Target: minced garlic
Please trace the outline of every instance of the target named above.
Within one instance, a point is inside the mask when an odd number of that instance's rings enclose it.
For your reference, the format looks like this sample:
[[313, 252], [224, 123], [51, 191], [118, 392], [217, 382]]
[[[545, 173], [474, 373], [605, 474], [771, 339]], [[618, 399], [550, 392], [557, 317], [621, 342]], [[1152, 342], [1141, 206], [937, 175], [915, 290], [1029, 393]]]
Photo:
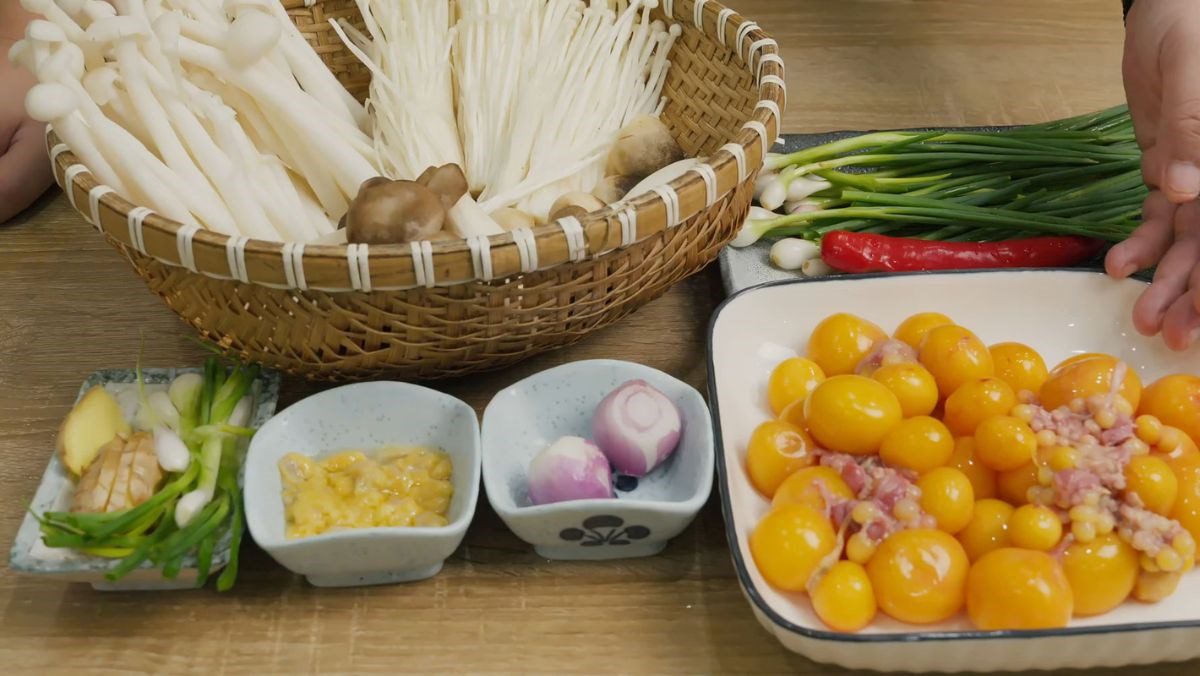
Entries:
[[453, 490], [451, 481], [452, 463], [448, 455], [440, 450], [420, 447], [388, 447], [367, 453], [357, 450], [343, 451], [324, 458], [314, 458], [294, 453], [286, 455], [279, 461], [288, 538], [302, 538], [336, 530], [375, 527], [444, 526]]

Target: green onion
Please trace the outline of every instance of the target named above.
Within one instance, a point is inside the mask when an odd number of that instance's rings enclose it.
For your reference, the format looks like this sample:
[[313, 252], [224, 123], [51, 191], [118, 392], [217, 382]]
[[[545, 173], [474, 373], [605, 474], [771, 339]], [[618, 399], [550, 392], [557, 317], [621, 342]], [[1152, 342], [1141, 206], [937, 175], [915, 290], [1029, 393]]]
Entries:
[[[1141, 206], [1148, 193], [1140, 174], [1140, 151], [1134, 139], [1128, 108], [1120, 106], [1045, 124], [993, 131], [874, 132], [768, 158], [766, 166], [785, 190], [792, 180], [810, 175], [833, 185], [822, 192], [818, 210], [782, 215], [765, 214], [758, 208], [733, 245], [745, 246], [762, 237], [797, 236], [815, 240], [834, 230], [887, 234], [937, 240], [986, 241], [1047, 234], [1088, 236], [1114, 242], [1123, 240], [1139, 225]], [[779, 195], [779, 185], [769, 188]]]

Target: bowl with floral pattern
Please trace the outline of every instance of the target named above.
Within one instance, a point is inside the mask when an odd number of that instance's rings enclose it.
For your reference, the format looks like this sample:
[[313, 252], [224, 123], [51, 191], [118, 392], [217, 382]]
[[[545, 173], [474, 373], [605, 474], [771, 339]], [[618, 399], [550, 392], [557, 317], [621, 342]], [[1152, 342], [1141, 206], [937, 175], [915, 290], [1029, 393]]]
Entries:
[[[617, 559], [656, 555], [689, 525], [710, 495], [714, 471], [713, 435], [710, 414], [704, 398], [695, 388], [658, 370], [635, 363], [611, 360], [591, 360], [571, 363], [544, 371], [500, 391], [485, 409], [482, 426], [484, 487], [493, 509], [516, 535], [533, 546], [538, 554], [548, 559]], [[682, 432], [676, 451], [644, 477], [613, 476], [613, 498], [586, 499], [535, 505], [529, 497], [528, 474], [531, 461], [552, 442], [564, 436], [591, 438], [592, 413], [609, 393], [631, 380], [643, 380], [667, 396], [681, 412]]]

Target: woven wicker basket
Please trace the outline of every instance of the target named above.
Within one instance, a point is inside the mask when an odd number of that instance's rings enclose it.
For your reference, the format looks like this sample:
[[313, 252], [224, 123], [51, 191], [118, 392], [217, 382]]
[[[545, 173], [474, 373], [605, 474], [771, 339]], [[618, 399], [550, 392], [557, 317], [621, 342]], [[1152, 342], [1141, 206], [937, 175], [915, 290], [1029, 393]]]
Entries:
[[[784, 69], [775, 41], [733, 11], [706, 0], [663, 0], [655, 13], [669, 16], [685, 30], [675, 46], [664, 93], [669, 100], [663, 117], [687, 153], [709, 159], [685, 176], [626, 206], [523, 231], [460, 242], [387, 246], [303, 246], [227, 237], [185, 226], [131, 203], [97, 181], [50, 129], [47, 139], [56, 177], [73, 204], [132, 264], [151, 289], [202, 336], [244, 359], [312, 378], [338, 380], [388, 375], [404, 378], [436, 378], [501, 367], [572, 342], [623, 317], [707, 265], [735, 234], [749, 207], [755, 177], [778, 134], [785, 93]], [[370, 78], [328, 27], [330, 17], [360, 20], [354, 0], [284, 0], [284, 5], [328, 65], [353, 94], [364, 97]]]

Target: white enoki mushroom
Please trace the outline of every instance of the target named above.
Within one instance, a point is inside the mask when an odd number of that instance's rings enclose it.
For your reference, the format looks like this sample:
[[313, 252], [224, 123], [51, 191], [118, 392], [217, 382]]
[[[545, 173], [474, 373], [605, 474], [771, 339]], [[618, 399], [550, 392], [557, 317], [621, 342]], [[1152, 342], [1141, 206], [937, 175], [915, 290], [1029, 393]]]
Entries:
[[385, 3], [356, 0], [371, 38], [367, 38], [345, 22], [330, 22], [347, 47], [373, 74], [367, 107], [375, 114], [374, 145], [384, 174], [395, 179], [414, 180], [427, 168], [464, 162], [455, 119], [453, 81], [449, 56], [451, 48], [451, 5], [449, 0], [395, 0]]
[[362, 182], [378, 174], [370, 161], [339, 137], [331, 137], [329, 124], [333, 120], [310, 96], [297, 89], [291, 89], [257, 69], [240, 70], [232, 66], [221, 50], [181, 37], [179, 45], [179, 56], [184, 63], [205, 69], [221, 79], [248, 92], [258, 102], [264, 113], [271, 115], [273, 124], [288, 127], [296, 144], [320, 157], [341, 189], [348, 195], [355, 195]]
[[[197, 166], [181, 141], [182, 135], [177, 127], [173, 128], [167, 112], [149, 85], [147, 71], [152, 66], [137, 42], [144, 38], [152, 38], [148, 26], [132, 16], [119, 16], [96, 20], [86, 32], [95, 43], [111, 44], [123, 82], [144, 127], [153, 141], [153, 147], [171, 170], [194, 191], [187, 199], [188, 207], [207, 227], [223, 234], [236, 234], [239, 230], [224, 201]], [[159, 89], [158, 96], [166, 97], [169, 93]], [[270, 233], [255, 233], [258, 237]]]
[[[669, 63], [668, 54], [682, 29], [650, 20], [650, 11], [659, 5], [657, 0], [632, 0], [617, 13], [607, 3], [595, 0], [584, 8], [570, 0], [551, 0], [524, 12], [484, 0], [461, 0], [454, 56], [459, 88], [459, 120], [469, 177], [474, 187], [486, 186], [479, 200], [488, 212], [511, 205], [545, 219], [553, 202], [566, 191], [589, 192], [603, 176], [606, 153], [620, 129], [636, 116], [661, 113], [661, 93]], [[471, 160], [481, 155], [483, 166]]]
[[281, 3], [271, 1], [267, 3], [283, 30], [281, 44], [285, 60], [304, 90], [310, 93], [327, 107], [330, 113], [343, 118], [346, 114], [364, 131], [370, 127], [370, 119], [365, 107], [354, 98], [341, 84], [311, 47], [287, 14]]

